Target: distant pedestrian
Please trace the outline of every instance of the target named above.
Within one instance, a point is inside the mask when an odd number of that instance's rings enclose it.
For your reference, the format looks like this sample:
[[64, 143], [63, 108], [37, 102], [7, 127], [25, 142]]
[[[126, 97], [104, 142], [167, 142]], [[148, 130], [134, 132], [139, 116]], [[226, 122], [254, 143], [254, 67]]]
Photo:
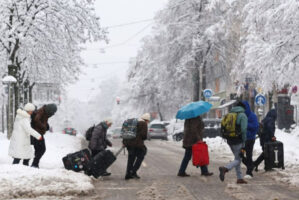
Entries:
[[33, 104], [29, 103], [25, 105], [24, 110], [20, 109], [17, 110], [17, 114], [15, 120], [12, 135], [11, 139], [10, 137], [9, 155], [13, 157], [14, 158], [13, 163], [14, 164], [18, 164], [22, 158], [23, 160], [23, 164], [27, 166], [29, 165], [29, 160], [34, 157], [33, 156], [33, 152], [32, 148], [30, 144], [30, 135], [40, 141], [43, 139], [41, 135], [33, 129], [31, 128], [30, 121], [31, 121], [30, 117], [34, 110], [35, 110], [35, 106]]
[[252, 170], [253, 172], [254, 167], [252, 159], [253, 150], [255, 142], [257, 132], [258, 132], [259, 125], [257, 117], [255, 113], [251, 111], [249, 104], [247, 101], [242, 101], [242, 103], [246, 106], [245, 113], [248, 119], [247, 128], [247, 135], [246, 133], [247, 139], [245, 145], [245, 147], [246, 157], [243, 157], [242, 162], [246, 165], [247, 169], [245, 178], [249, 178], [253, 177]]
[[[275, 122], [277, 115], [277, 113], [275, 109], [271, 109], [267, 114], [265, 118], [262, 121], [262, 131], [260, 135], [260, 144], [262, 148], [263, 151], [257, 159], [257, 160], [253, 162], [253, 164], [256, 168], [256, 172], [259, 165], [264, 159], [264, 144], [267, 142], [276, 141], [275, 132]], [[268, 169], [265, 168], [266, 172]]]
[[[186, 119], [184, 123], [184, 129], [183, 146], [184, 150], [185, 148], [185, 153], [178, 173], [177, 175], [181, 177], [189, 177], [190, 175], [185, 172], [189, 162], [191, 160], [192, 154], [192, 146], [198, 142], [203, 140], [203, 136], [204, 124], [202, 118], [200, 116], [190, 119]], [[210, 176], [214, 174], [210, 172], [209, 173], [207, 166], [201, 166], [201, 175], [206, 176]]]
[[53, 116], [56, 112], [58, 107], [54, 104], [47, 104], [42, 107], [33, 113], [32, 118], [31, 124], [32, 128], [42, 135], [43, 139], [41, 140], [37, 140], [34, 138], [31, 140], [35, 150], [35, 156], [31, 166], [37, 168], [39, 168], [39, 163], [46, 150], [45, 140], [44, 135], [49, 129], [48, 119]]
[[[111, 128], [112, 122], [112, 120], [111, 119], [107, 119], [101, 122], [97, 125], [95, 127], [93, 130], [89, 144], [89, 146], [88, 146], [92, 153], [92, 157], [95, 157], [99, 152], [104, 151], [107, 147], [108, 146], [112, 147], [112, 143], [108, 140], [107, 135], [107, 131], [110, 126]], [[104, 176], [108, 176], [112, 174], [106, 171], [101, 175]]]
[[143, 141], [147, 139], [148, 128], [148, 124], [150, 121], [150, 113], [146, 113], [142, 115], [140, 119], [138, 119], [137, 128], [136, 138], [132, 139], [124, 139], [123, 142], [124, 146], [127, 148], [128, 152], [127, 170], [126, 171], [125, 180], [128, 180], [133, 178], [138, 179], [140, 179], [140, 177], [137, 173], [142, 163], [147, 152], [147, 149]]
[[[241, 169], [241, 159], [240, 155], [244, 149], [246, 140], [247, 124], [248, 120], [246, 115], [245, 112], [246, 107], [242, 102], [238, 102], [236, 106], [231, 109], [230, 114], [232, 114], [236, 117], [234, 127], [236, 127], [236, 129], [230, 134], [234, 134], [238, 137], [229, 137], [227, 138], [227, 142], [231, 149], [234, 155], [234, 161], [231, 162], [225, 166], [223, 166], [219, 167], [220, 174], [219, 176], [221, 181], [224, 181], [225, 175], [228, 172], [232, 169], [235, 168], [237, 176], [237, 184], [246, 184], [247, 182], [243, 179]], [[233, 121], [230, 121], [229, 124], [232, 125]]]

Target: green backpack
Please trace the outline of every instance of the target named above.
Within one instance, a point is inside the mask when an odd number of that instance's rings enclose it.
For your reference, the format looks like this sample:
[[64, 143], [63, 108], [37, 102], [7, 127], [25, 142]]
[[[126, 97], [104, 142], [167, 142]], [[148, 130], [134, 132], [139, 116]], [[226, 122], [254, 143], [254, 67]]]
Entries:
[[238, 113], [229, 113], [224, 116], [224, 117], [221, 121], [221, 133], [222, 137], [229, 140], [230, 139], [236, 139], [241, 137], [241, 134], [240, 125], [236, 124]]

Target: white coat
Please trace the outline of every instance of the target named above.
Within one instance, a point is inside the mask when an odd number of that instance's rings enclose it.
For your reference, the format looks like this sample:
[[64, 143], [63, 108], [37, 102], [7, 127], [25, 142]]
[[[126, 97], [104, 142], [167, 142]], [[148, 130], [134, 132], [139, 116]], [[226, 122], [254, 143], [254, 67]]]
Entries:
[[20, 109], [18, 109], [14, 124], [12, 135], [10, 139], [10, 144], [8, 154], [14, 158], [23, 159], [29, 159], [33, 158], [33, 150], [30, 143], [30, 135], [38, 139], [40, 139], [41, 135], [33, 129], [31, 127], [31, 118], [29, 114], [25, 111]]

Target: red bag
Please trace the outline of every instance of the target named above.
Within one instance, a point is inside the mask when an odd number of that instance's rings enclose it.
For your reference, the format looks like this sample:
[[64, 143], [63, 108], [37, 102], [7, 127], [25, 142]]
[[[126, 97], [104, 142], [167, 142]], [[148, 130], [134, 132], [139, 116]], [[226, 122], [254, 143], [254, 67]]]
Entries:
[[201, 141], [198, 141], [197, 143], [192, 146], [192, 157], [193, 165], [199, 167], [197, 166], [202, 166], [209, 165], [209, 160], [208, 147], [206, 143]]

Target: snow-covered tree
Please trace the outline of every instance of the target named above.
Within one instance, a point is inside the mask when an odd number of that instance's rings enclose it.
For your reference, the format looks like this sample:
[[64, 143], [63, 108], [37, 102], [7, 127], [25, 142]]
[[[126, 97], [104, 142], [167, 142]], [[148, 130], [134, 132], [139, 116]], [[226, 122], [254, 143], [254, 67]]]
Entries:
[[10, 1], [0, 0], [0, 48], [1, 54], [9, 61], [5, 63], [17, 66], [17, 72], [15, 76], [20, 76], [25, 70], [29, 79], [37, 76], [46, 79], [50, 79], [58, 80], [62, 82], [74, 80], [80, 70], [79, 68], [82, 64], [80, 53], [82, 49], [81, 44], [90, 41], [105, 39], [105, 32], [100, 28], [99, 20], [94, 11], [94, 0], [37, 0], [12, 0]]
[[236, 66], [235, 71], [240, 74], [250, 74], [256, 76], [258, 85], [266, 92], [271, 90], [274, 83], [278, 88], [282, 88], [286, 84], [298, 84], [298, 80], [299, 70], [298, 66], [299, 58], [299, 14], [298, 10], [299, 6], [299, 2], [295, 0], [249, 0], [243, 11], [244, 15], [243, 28], [244, 36], [243, 40], [241, 57], [243, 58], [243, 65]]

